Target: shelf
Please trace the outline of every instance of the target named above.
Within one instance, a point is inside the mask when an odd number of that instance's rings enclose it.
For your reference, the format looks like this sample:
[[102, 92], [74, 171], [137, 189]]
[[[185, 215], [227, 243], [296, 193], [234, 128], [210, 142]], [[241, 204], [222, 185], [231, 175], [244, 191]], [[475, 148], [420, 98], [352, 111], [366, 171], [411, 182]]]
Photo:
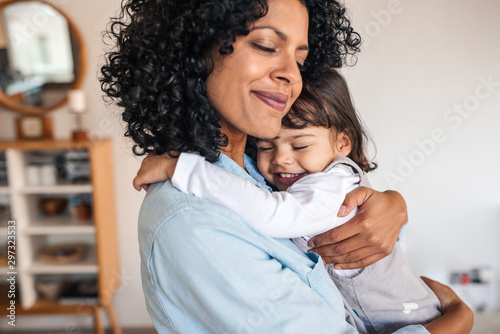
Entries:
[[19, 189], [19, 193], [24, 194], [63, 194], [86, 193], [91, 193], [93, 189], [92, 190], [92, 185], [86, 184], [81, 185], [58, 185], [46, 186], [40, 185], [42, 186], [27, 186]]
[[[114, 148], [110, 139], [86, 141], [48, 140], [0, 142], [0, 206], [2, 210], [0, 218], [0, 247], [4, 247], [7, 239], [9, 217], [16, 217], [16, 262], [17, 266], [16, 287], [16, 315], [27, 314], [80, 314], [84, 312], [98, 314], [101, 308], [106, 307], [109, 315], [113, 310], [113, 296], [120, 284], [120, 270], [118, 253], [113, 171], [115, 167], [112, 154]], [[77, 293], [70, 293], [58, 300], [41, 299], [37, 289], [37, 283], [46, 275], [67, 276], [73, 280], [77, 276], [90, 276], [97, 281], [98, 290], [94, 297], [80, 298]], [[39, 260], [39, 251], [49, 245], [85, 243], [89, 245], [88, 253], [83, 260], [73, 263], [53, 263]], [[34, 178], [29, 178], [28, 171], [37, 161], [40, 166], [44, 156], [56, 169], [58, 178], [49, 185], [40, 183], [50, 181], [39, 174], [40, 185]], [[60, 214], [52, 216], [43, 214], [45, 211], [40, 208], [40, 200], [54, 197], [68, 198], [68, 204]], [[5, 277], [9, 271], [7, 266], [0, 266], [0, 291], [0, 316], [7, 314], [10, 301], [6, 292], [9, 287]], [[91, 218], [86, 220], [77, 220], [78, 207], [73, 205], [81, 194], [86, 202], [92, 203]], [[98, 320], [95, 328], [103, 332]], [[113, 328], [120, 328], [112, 318]], [[61, 169], [57, 166], [66, 168], [64, 174]]]
[[[33, 222], [25, 228], [26, 235], [66, 235], [87, 234], [91, 234], [95, 233], [95, 227], [91, 220], [87, 220], [83, 221], [65, 217], [59, 217], [57, 218], [46, 218], [38, 220]], [[1, 229], [0, 232], [1, 235]]]
[[70, 264], [52, 264], [40, 261], [41, 260], [36, 259], [30, 267], [26, 269], [27, 272], [33, 274], [94, 274], [98, 273], [98, 267], [96, 258], [96, 254], [92, 246], [88, 253], [86, 258], [76, 263]]
[[27, 151], [38, 150], [42, 151], [53, 150], [61, 150], [84, 149], [90, 149], [101, 143], [104, 144], [110, 143], [110, 139], [103, 139], [98, 141], [82, 141], [60, 140], [36, 140], [14, 141], [0, 141], [0, 151], [4, 151], [9, 149], [14, 150]]
[[[22, 315], [47, 314], [74, 314], [89, 313], [94, 311], [96, 307], [100, 307], [100, 303], [92, 304], [84, 303], [76, 305], [60, 305], [57, 301], [44, 299], [41, 298], [36, 300], [32, 306], [26, 309], [23, 309], [19, 307], [16, 307], [16, 314]], [[7, 301], [2, 301], [4, 302], [0, 302], [0, 315], [4, 315], [7, 314], [6, 309], [8, 306]], [[16, 299], [16, 305], [19, 305], [19, 301]]]

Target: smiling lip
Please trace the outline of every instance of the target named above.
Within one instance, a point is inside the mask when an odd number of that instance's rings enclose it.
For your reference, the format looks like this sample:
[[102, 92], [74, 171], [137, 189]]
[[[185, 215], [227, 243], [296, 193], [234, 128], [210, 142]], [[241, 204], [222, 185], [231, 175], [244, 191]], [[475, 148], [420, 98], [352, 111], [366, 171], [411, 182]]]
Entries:
[[288, 97], [288, 95], [282, 93], [265, 91], [253, 91], [254, 94], [262, 101], [272, 108], [276, 110], [281, 112], [285, 110], [287, 105]]
[[290, 186], [303, 177], [308, 173], [305, 172], [303, 173], [296, 174], [288, 173], [274, 173], [275, 180], [279, 183], [284, 184], [282, 185]]

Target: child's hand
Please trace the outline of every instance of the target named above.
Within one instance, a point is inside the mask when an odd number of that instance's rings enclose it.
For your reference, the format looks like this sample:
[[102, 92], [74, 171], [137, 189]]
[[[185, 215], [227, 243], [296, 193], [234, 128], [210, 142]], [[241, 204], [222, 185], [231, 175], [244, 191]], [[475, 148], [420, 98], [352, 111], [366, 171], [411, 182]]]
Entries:
[[178, 158], [174, 158], [165, 153], [161, 155], [157, 155], [151, 152], [147, 157], [143, 159], [141, 166], [136, 176], [133, 181], [133, 186], [137, 191], [141, 191], [141, 189], [147, 190], [150, 184], [157, 182], [165, 181], [171, 178], [175, 172], [175, 168]]

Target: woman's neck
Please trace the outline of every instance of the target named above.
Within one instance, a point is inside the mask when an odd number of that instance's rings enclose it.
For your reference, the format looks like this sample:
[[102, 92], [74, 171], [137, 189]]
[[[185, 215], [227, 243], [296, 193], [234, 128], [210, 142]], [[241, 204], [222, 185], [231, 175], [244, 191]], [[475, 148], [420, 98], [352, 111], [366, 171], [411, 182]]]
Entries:
[[227, 136], [228, 140], [228, 145], [219, 150], [230, 158], [242, 168], [245, 169], [244, 162], [244, 156], [247, 138], [247, 134], [246, 134], [239, 130], [226, 123], [221, 121], [221, 131]]

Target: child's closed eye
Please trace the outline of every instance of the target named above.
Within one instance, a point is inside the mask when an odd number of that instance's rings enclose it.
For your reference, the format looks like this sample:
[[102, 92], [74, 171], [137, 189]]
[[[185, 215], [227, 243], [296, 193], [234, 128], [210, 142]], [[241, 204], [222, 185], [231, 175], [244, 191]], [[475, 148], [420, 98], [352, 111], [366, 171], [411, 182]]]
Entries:
[[294, 150], [302, 150], [308, 148], [308, 145], [304, 146], [293, 147]]

